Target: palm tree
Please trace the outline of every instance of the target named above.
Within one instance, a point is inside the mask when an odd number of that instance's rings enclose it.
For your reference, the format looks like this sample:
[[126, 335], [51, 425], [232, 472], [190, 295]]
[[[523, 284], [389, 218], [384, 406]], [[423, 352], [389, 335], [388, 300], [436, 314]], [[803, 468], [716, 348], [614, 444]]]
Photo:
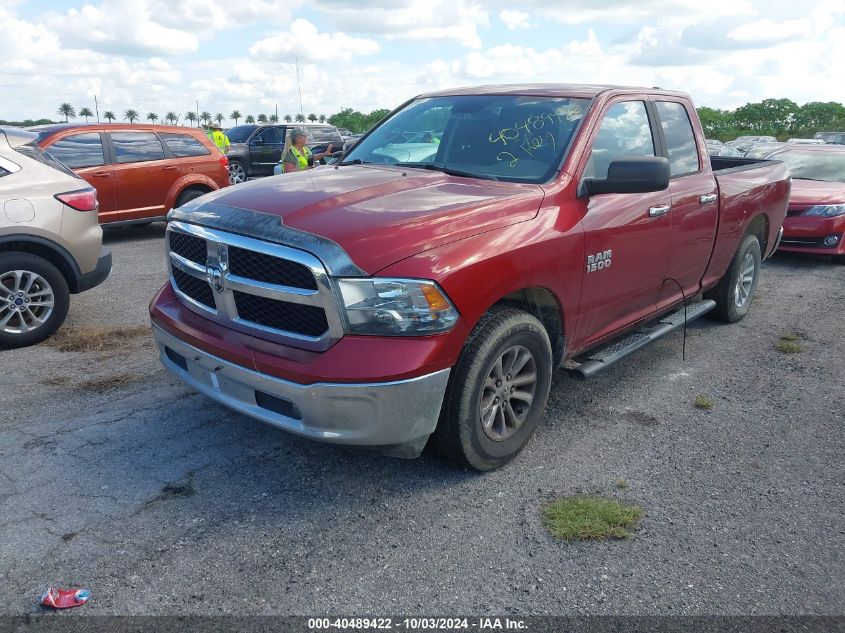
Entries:
[[325, 123], [327, 118], [326, 115], [322, 114], [320, 114], [319, 118], [319, 122], [321, 123]]
[[116, 118], [115, 114], [111, 111], [105, 111], [102, 117], [110, 122], [112, 122], [117, 119]]
[[268, 120], [266, 115], [264, 114], [259, 114], [257, 117], [257, 121], [260, 123], [267, 123]]
[[217, 113], [214, 117], [218, 124], [222, 125], [222, 123], [225, 118], [225, 116], [221, 113]]
[[306, 120], [304, 115], [300, 113], [295, 116], [295, 120], [298, 122], [303, 122]]
[[82, 107], [79, 112], [79, 116], [85, 117], [86, 123], [88, 122], [88, 118], [94, 116], [94, 113], [87, 107]]
[[252, 116], [254, 115], [248, 115], [245, 120], [245, 123], [248, 124], [254, 124], [255, 122], [255, 118]]
[[197, 121], [197, 115], [192, 111], [190, 111], [185, 114], [185, 119], [189, 121], [192, 125]]
[[70, 116], [76, 118], [76, 112], [72, 105], [68, 103], [62, 103], [58, 109], [58, 114], [65, 117], [67, 123]]
[[234, 110], [230, 113], [229, 117], [235, 121], [235, 125], [239, 124], [238, 123], [238, 121], [242, 116], [242, 115], [239, 110]]
[[208, 124], [212, 118], [211, 114], [207, 111], [203, 111], [200, 115], [200, 120], [207, 125], [209, 125]]
[[279, 119], [278, 115], [274, 114], [269, 116], [269, 122], [272, 123], [278, 123]]
[[290, 114], [286, 114], [283, 118], [284, 118], [285, 122], [290, 123], [294, 120]]
[[307, 116], [307, 118], [308, 120], [312, 122], [312, 123], [317, 121], [318, 118], [316, 114], [312, 113]]
[[159, 118], [157, 114], [153, 112], [151, 112], [146, 115], [146, 119], [150, 121], [154, 124]]
[[175, 122], [178, 121], [178, 115], [176, 115], [174, 111], [170, 111], [165, 115], [165, 118], [171, 125], [175, 125]]
[[133, 109], [127, 109], [124, 114], [124, 118], [130, 122], [130, 123], [134, 123], [139, 117], [139, 115], [137, 111]]

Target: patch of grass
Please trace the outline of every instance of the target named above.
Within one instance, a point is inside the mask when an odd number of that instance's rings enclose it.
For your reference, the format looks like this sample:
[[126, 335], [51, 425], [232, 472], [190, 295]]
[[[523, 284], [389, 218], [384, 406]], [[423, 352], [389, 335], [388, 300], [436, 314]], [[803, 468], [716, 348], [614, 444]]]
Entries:
[[46, 343], [61, 352], [96, 352], [117, 349], [121, 348], [132, 339], [149, 334], [150, 330], [148, 326], [121, 326], [117, 327], [109, 326], [107, 327], [79, 328], [68, 327], [60, 329], [57, 333], [48, 339]]
[[124, 372], [87, 380], [78, 384], [78, 390], [87, 391], [98, 393], [102, 393], [121, 388], [138, 381], [141, 377], [139, 374]]
[[696, 408], [707, 410], [712, 409], [715, 405], [715, 401], [708, 396], [702, 394], [698, 394], [695, 398], [693, 403]]
[[788, 341], [797, 341], [800, 337], [796, 334], [792, 333], [788, 333], [781, 336], [781, 340]]
[[620, 489], [625, 489], [629, 488], [630, 484], [626, 480], [622, 479], [620, 479], [616, 481], [615, 486]]
[[793, 354], [800, 353], [802, 350], [801, 346], [796, 342], [797, 336], [793, 335], [785, 335], [775, 344], [775, 348], [782, 353], [787, 354]]
[[624, 539], [629, 537], [644, 512], [640, 507], [626, 505], [614, 500], [600, 497], [582, 496], [573, 496], [554, 501], [546, 505], [542, 511], [543, 524], [554, 538], [567, 541], [588, 540], [602, 540], [610, 538]]

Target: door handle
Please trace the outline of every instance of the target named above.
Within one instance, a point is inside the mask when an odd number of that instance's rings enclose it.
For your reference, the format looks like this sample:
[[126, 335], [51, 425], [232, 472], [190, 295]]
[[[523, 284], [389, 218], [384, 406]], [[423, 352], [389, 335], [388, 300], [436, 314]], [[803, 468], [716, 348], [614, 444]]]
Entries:
[[700, 195], [699, 200], [700, 204], [709, 204], [714, 202], [717, 200], [717, 196], [715, 193]]
[[666, 215], [671, 209], [671, 205], [662, 205], [658, 206], [654, 206], [649, 208], [649, 217], [658, 217]]
[[178, 168], [175, 166], [164, 166], [163, 168], [162, 166], [162, 171], [170, 171], [175, 170]]
[[94, 177], [107, 177], [111, 175], [110, 172], [105, 171], [101, 171], [99, 172], [95, 172], [91, 175]]

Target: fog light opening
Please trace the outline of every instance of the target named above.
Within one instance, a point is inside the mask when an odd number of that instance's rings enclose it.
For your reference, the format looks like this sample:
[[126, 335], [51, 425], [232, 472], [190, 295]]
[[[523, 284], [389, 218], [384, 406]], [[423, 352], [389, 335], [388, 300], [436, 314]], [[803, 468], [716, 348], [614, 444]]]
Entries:
[[828, 247], [833, 247], [837, 245], [839, 241], [840, 237], [839, 235], [835, 234], [834, 235], [830, 235], [824, 238], [823, 244]]

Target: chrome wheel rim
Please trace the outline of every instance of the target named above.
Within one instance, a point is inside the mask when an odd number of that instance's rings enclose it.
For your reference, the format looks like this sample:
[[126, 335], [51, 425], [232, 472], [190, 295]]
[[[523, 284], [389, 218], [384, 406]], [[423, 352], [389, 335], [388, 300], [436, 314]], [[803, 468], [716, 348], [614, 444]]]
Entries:
[[498, 442], [506, 440], [515, 434], [523, 425], [531, 409], [535, 396], [538, 378], [536, 361], [532, 353], [524, 346], [518, 345], [509, 348], [502, 353], [492, 365], [484, 382], [479, 398], [478, 410], [483, 431], [490, 440]]
[[229, 174], [230, 184], [238, 184], [244, 182], [246, 179], [246, 175], [243, 166], [238, 163], [229, 163]]
[[747, 252], [743, 260], [735, 288], [735, 305], [739, 308], [743, 307], [748, 301], [752, 291], [756, 272], [756, 263], [752, 254]]
[[52, 287], [43, 277], [31, 271], [19, 270], [13, 270], [0, 274], [0, 331], [10, 334], [23, 334], [38, 329], [47, 321], [53, 312], [55, 299]]

